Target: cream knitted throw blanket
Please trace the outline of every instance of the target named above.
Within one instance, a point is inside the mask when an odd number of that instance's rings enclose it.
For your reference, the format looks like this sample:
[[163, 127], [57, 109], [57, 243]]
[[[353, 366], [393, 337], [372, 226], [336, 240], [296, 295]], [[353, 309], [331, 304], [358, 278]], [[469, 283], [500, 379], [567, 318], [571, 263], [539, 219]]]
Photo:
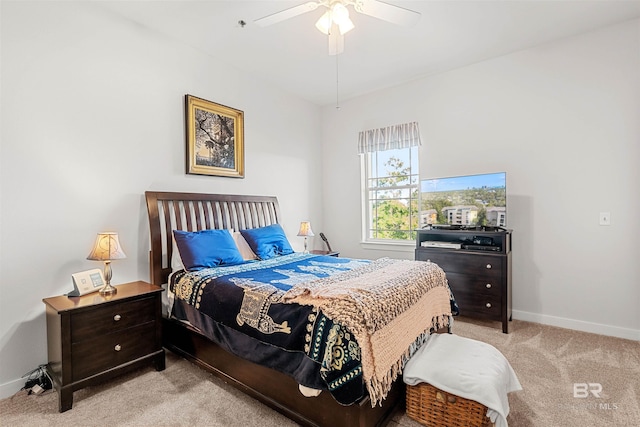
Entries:
[[348, 328], [355, 336], [361, 348], [363, 376], [373, 406], [382, 402], [406, 362], [425, 340], [432, 328], [437, 329], [448, 325], [450, 313], [450, 294], [444, 271], [434, 263], [382, 258], [363, 267], [325, 278], [295, 285], [283, 297], [284, 301], [318, 307], [330, 318]]

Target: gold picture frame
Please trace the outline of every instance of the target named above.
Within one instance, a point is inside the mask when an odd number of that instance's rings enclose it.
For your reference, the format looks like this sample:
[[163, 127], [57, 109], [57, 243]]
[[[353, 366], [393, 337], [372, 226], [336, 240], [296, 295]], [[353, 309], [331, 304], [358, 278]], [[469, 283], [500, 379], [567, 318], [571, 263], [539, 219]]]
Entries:
[[187, 153], [187, 173], [192, 174], [244, 178], [244, 115], [243, 111], [209, 101], [190, 95], [185, 95], [185, 104]]

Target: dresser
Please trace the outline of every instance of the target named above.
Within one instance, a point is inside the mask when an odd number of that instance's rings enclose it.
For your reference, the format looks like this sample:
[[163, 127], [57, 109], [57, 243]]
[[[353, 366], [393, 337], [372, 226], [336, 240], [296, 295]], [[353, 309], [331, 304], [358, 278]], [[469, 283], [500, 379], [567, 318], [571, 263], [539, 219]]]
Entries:
[[43, 299], [46, 309], [48, 360], [47, 370], [58, 393], [59, 412], [63, 412], [72, 408], [74, 391], [151, 363], [158, 372], [165, 369], [165, 354], [162, 345], [161, 293], [163, 288], [141, 281], [117, 285], [117, 294], [110, 296], [102, 296], [97, 292], [77, 297], [59, 296]]
[[449, 285], [459, 307], [461, 316], [501, 322], [503, 332], [508, 334], [512, 311], [511, 230], [479, 228], [475, 229], [459, 230], [435, 229], [417, 231], [415, 260], [430, 261], [437, 264], [445, 271]]

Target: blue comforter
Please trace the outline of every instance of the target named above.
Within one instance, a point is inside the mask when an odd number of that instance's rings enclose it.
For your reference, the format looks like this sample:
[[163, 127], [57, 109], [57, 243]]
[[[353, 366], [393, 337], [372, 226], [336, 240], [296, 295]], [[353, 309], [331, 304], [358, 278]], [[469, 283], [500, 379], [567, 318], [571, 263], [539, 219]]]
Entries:
[[[293, 377], [298, 383], [308, 387], [329, 391], [338, 402], [347, 405], [359, 400], [367, 393], [362, 378], [362, 368], [360, 360], [360, 348], [350, 332], [313, 307], [282, 302], [282, 295], [294, 285], [341, 273], [369, 264], [370, 261], [297, 253], [262, 261], [254, 261], [235, 266], [213, 268], [194, 272], [179, 271], [171, 277], [170, 289], [175, 295], [173, 316], [189, 321], [211, 339], [229, 351], [243, 358], [280, 371]], [[426, 325], [433, 319], [425, 319]]]

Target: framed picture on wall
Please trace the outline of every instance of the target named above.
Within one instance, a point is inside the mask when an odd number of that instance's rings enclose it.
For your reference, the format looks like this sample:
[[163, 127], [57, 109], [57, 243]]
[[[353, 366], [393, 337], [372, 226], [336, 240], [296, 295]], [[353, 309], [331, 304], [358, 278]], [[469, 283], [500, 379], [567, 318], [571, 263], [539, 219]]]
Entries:
[[187, 173], [192, 174], [244, 178], [244, 112], [239, 110], [189, 95], [185, 95], [185, 102], [187, 157]]

